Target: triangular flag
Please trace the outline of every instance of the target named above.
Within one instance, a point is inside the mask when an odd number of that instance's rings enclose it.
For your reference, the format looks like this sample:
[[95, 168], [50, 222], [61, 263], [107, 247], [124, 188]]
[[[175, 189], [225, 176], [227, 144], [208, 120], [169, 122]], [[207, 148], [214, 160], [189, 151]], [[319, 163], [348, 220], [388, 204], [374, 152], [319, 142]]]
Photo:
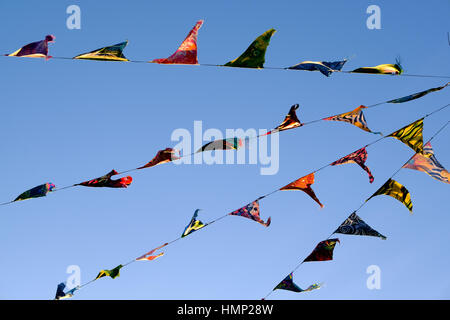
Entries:
[[129, 61], [122, 53], [124, 49], [128, 44], [128, 40], [118, 44], [97, 49], [87, 53], [84, 53], [74, 57], [73, 59], [99, 60], [106, 61]]
[[443, 86], [438, 87], [429, 89], [427, 90], [416, 93], [400, 98], [387, 101], [387, 103], [402, 103], [417, 99], [422, 97], [428, 94], [429, 93], [441, 90], [446, 87], [450, 84], [450, 82], [449, 82]]
[[333, 166], [349, 163], [354, 163], [358, 164], [361, 168], [367, 172], [369, 176], [369, 181], [371, 184], [374, 180], [374, 178], [369, 168], [365, 165], [365, 161], [367, 160], [367, 152], [365, 147], [362, 148], [330, 164]]
[[220, 150], [230, 150], [234, 149], [235, 150], [243, 146], [243, 142], [242, 139], [235, 137], [231, 138], [224, 139], [218, 140], [217, 140], [210, 142], [201, 147], [196, 153], [207, 151]]
[[387, 137], [392, 137], [397, 139], [401, 141], [407, 145], [411, 148], [417, 153], [427, 156], [423, 151], [423, 118], [418, 120], [392, 133]]
[[5, 54], [5, 56], [27, 57], [46, 58], [47, 61], [52, 56], [48, 56], [48, 43], [50, 42], [54, 42], [55, 38], [53, 35], [47, 35], [44, 40], [39, 41], [28, 44], [14, 52], [10, 54]]
[[232, 215], [244, 217], [255, 221], [266, 227], [270, 226], [271, 221], [270, 216], [265, 223], [260, 217], [260, 210], [259, 203], [257, 200], [237, 210], [230, 213], [228, 215]]
[[166, 149], [158, 151], [157, 155], [149, 162], [143, 166], [142, 166], [136, 169], [142, 169], [155, 166], [159, 164], [161, 164], [177, 160], [181, 159], [180, 158], [180, 157], [176, 155], [177, 151], [177, 150], [170, 148], [166, 148]]
[[120, 264], [120, 265], [110, 270], [101, 270], [97, 276], [94, 280], [107, 276], [111, 277], [113, 279], [120, 276], [120, 269], [124, 266]]
[[354, 73], [358, 73], [379, 74], [388, 74], [399, 75], [403, 73], [403, 69], [399, 61], [397, 59], [396, 64], [384, 64], [378, 65], [374, 67], [366, 67], [358, 68], [350, 72]]
[[167, 243], [164, 244], [152, 250], [137, 258], [135, 259], [138, 261], [151, 261], [156, 259], [164, 255], [164, 252], [162, 252], [156, 255], [153, 255], [153, 253], [169, 244]]
[[338, 229], [333, 233], [340, 233], [342, 234], [353, 235], [370, 236], [379, 237], [384, 240], [388, 239], [383, 235], [373, 229], [368, 225], [354, 212], [338, 227]]
[[194, 213], [194, 214], [190, 222], [186, 227], [183, 232], [182, 237], [181, 235], [182, 238], [206, 226], [204, 223], [199, 220], [196, 219], [199, 211], [201, 210], [199, 209], [197, 209]]
[[364, 114], [362, 110], [368, 107], [361, 105], [352, 111], [345, 113], [325, 118], [321, 119], [324, 120], [337, 121], [341, 121], [346, 122], [352, 124], [361, 129], [367, 132], [373, 133], [376, 134], [381, 134], [378, 132], [373, 132], [368, 128], [366, 120]]
[[56, 186], [52, 183], [47, 183], [35, 187], [24, 192], [17, 197], [14, 201], [20, 201], [33, 198], [43, 197], [47, 195], [47, 193], [53, 191], [53, 190]]
[[312, 184], [314, 184], [314, 173], [311, 173], [306, 176], [300, 178], [281, 188], [280, 190], [300, 190], [305, 192], [306, 193], [314, 200], [319, 204], [322, 209], [324, 206], [319, 200], [316, 196], [314, 192], [311, 187]]
[[279, 289], [291, 291], [296, 292], [300, 292], [304, 291], [293, 282], [293, 273], [290, 273], [287, 277], [280, 282], [273, 290]]
[[333, 260], [333, 253], [335, 246], [337, 242], [341, 243], [340, 242], [338, 238], [334, 238], [336, 239], [329, 239], [319, 242], [313, 251], [304, 261], [305, 262], [318, 261], [324, 261]]
[[64, 292], [65, 287], [66, 287], [65, 283], [60, 283], [57, 287], [57, 291], [55, 296], [55, 300], [60, 300], [69, 298], [73, 297], [75, 291], [79, 289], [79, 286], [72, 289], [66, 292]]
[[304, 61], [300, 63], [293, 66], [287, 68], [287, 69], [296, 70], [315, 71], [319, 71], [324, 75], [328, 77], [335, 71], [340, 71], [347, 60], [345, 59], [342, 61], [328, 62], [324, 61], [320, 62], [312, 61]]
[[387, 195], [392, 197], [396, 199], [402, 203], [407, 207], [411, 214], [412, 214], [413, 205], [412, 204], [410, 194], [408, 190], [402, 185], [393, 179], [390, 179], [385, 182], [385, 184], [378, 189], [373, 195], [366, 200], [366, 202], [372, 198], [379, 195]]
[[292, 106], [291, 107], [288, 114], [280, 125], [275, 128], [267, 133], [266, 135], [273, 133], [277, 131], [282, 131], [299, 127], [303, 126], [303, 125], [298, 118], [296, 114], [296, 110], [299, 108], [299, 104], [296, 104]]
[[88, 181], [82, 182], [78, 184], [75, 184], [76, 186], [81, 185], [79, 186], [94, 187], [99, 187], [120, 188], [127, 188], [132, 182], [132, 178], [133, 177], [129, 176], [114, 180], [111, 179], [112, 176], [119, 174], [117, 171], [113, 170], [107, 174], [98, 178], [93, 179]]

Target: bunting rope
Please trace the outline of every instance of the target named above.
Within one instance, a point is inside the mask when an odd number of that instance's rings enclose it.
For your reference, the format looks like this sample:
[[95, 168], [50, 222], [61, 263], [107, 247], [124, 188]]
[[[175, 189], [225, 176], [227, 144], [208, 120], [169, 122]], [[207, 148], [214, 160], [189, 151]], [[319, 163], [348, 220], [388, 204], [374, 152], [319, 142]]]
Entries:
[[[417, 153], [414, 153], [405, 163], [388, 178], [387, 181], [391, 180]], [[450, 121], [448, 121], [426, 142], [428, 143], [432, 141], [441, 131], [445, 129], [445, 128], [450, 122]], [[291, 274], [292, 274], [299, 269], [301, 265], [306, 261], [304, 260], [298, 264], [290, 273]], [[369, 200], [365, 200], [357, 209], [352, 212], [355, 213], [359, 211], [368, 201]], [[262, 300], [266, 300], [275, 290], [276, 289], [272, 289]], [[332, 235], [336, 233], [336, 230], [330, 234], [326, 239], [326, 241], [330, 239]]]
[[[204, 224], [199, 228], [193, 230], [198, 230], [203, 229], [208, 226], [230, 215], [230, 213], [228, 213]], [[416, 121], [422, 120], [446, 108], [449, 104], [448, 104], [438, 109], [437, 109], [421, 118]], [[279, 188], [257, 198], [254, 202], [256, 202], [273, 194], [283, 189]], [[157, 248], [166, 247], [170, 245], [183, 238], [186, 235], [184, 234], [180, 237], [176, 238], [171, 241]], [[76, 290], [80, 290], [82, 288], [94, 282], [98, 277], [85, 283], [75, 288]], [[428, 141], [429, 142], [435, 137], [447, 126], [450, 121], [448, 121], [445, 125], [440, 128]], [[366, 148], [390, 136], [384, 136], [364, 146], [363, 148]], [[136, 262], [138, 258], [135, 258], [124, 264], [118, 265], [122, 268]], [[333, 162], [321, 167], [310, 173], [311, 174], [315, 173], [324, 169], [329, 166], [331, 166]], [[291, 273], [295, 272], [303, 263], [303, 261], [298, 265], [297, 265]], [[266, 295], [263, 299], [264, 300], [276, 289], [274, 289]], [[361, 209], [365, 203], [362, 204], [355, 212]], [[265, 226], [268, 226], [270, 223], [270, 217], [269, 219]], [[390, 177], [395, 176], [401, 168]], [[334, 232], [326, 239], [328, 240], [335, 232]], [[194, 219], [196, 217], [197, 211], [194, 215]], [[414, 155], [408, 159], [407, 163]], [[154, 252], [155, 249], [149, 252]], [[400, 130], [392, 132], [395, 133]], [[338, 160], [343, 158], [341, 156]]]

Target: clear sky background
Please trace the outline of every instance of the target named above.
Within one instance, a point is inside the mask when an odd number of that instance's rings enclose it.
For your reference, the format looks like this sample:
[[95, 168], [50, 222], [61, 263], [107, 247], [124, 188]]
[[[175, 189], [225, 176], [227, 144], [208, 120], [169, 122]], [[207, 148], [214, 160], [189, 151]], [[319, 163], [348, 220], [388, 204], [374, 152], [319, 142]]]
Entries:
[[[145, 164], [161, 149], [177, 144], [169, 139], [174, 129], [185, 128], [192, 132], [194, 120], [202, 120], [204, 129], [272, 128], [281, 122], [292, 104], [299, 103], [298, 117], [306, 122], [445, 84], [447, 79], [347, 74], [333, 74], [329, 79], [317, 72], [247, 69], [81, 61], [5, 58], [0, 58], [1, 108], [0, 142], [2, 175], [1, 202], [11, 200], [27, 189], [49, 181], [61, 187], [103, 175], [113, 169], [121, 171]], [[400, 55], [406, 73], [450, 75], [448, 40], [450, 3], [446, 1], [198, 1], [185, 2], [147, 1], [118, 2], [104, 1], [2, 1], [0, 5], [1, 53], [9, 53], [48, 34], [56, 35], [56, 42], [50, 45], [50, 55], [69, 57], [129, 39], [124, 55], [133, 60], [161, 59], [172, 54], [198, 19], [205, 19], [198, 41], [200, 63], [223, 64], [240, 55], [257, 36], [271, 28], [276, 28], [266, 55], [266, 66], [285, 67], [306, 60], [330, 61], [350, 57], [343, 70], [394, 62]], [[110, 269], [179, 236], [197, 208], [202, 208], [199, 218], [205, 222], [239, 208], [259, 197], [351, 152], [379, 138], [348, 124], [324, 121], [280, 134], [280, 168], [277, 175], [260, 175], [260, 165], [163, 165], [133, 173], [133, 182], [128, 189], [98, 189], [79, 187], [50, 194], [46, 197], [0, 207], [0, 299], [53, 299], [57, 284], [67, 279], [66, 267], [79, 265], [82, 284], [94, 278], [101, 269]], [[269, 229], [245, 218], [228, 217], [167, 247], [165, 256], [153, 262], [136, 262], [121, 270], [119, 279], [103, 278], [77, 292], [73, 299], [261, 299], [301, 261], [412, 155], [412, 150], [391, 137], [368, 148], [368, 165], [376, 179], [369, 185], [367, 174], [355, 164], [330, 167], [318, 173], [313, 189], [326, 208], [322, 209], [303, 192], [280, 192], [260, 202], [262, 219], [273, 218]], [[302, 289], [315, 282], [325, 282], [323, 289], [301, 294], [279, 290], [272, 294], [271, 299], [450, 299], [448, 228], [450, 221], [448, 201], [449, 186], [417, 171], [403, 169], [395, 178], [410, 190], [415, 211], [412, 216], [400, 202], [385, 196], [374, 198], [357, 214], [388, 239], [339, 235], [342, 244], [336, 246], [334, 261], [305, 263], [293, 276]], [[365, 112], [370, 129], [387, 134], [448, 103], [449, 88], [408, 103], [382, 105]], [[450, 170], [449, 127], [432, 142], [438, 160]], [[450, 108], [424, 120], [425, 142], [450, 118]], [[66, 7], [78, 3], [82, 14], [81, 30], [68, 30]], [[373, 3], [381, 6], [381, 30], [368, 30], [366, 8]], [[381, 268], [381, 290], [368, 290], [366, 268], [375, 264]]]

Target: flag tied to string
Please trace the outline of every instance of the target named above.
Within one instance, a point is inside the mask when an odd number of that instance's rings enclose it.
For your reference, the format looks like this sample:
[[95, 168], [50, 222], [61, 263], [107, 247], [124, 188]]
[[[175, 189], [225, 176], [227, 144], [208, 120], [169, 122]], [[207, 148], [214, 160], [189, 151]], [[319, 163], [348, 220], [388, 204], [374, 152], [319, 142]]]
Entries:
[[120, 188], [127, 188], [132, 182], [132, 177], [130, 176], [125, 177], [114, 180], [111, 179], [112, 176], [119, 174], [117, 171], [113, 170], [107, 174], [98, 178], [97, 178], [77, 184], [75, 184], [76, 186], [97, 187]]
[[296, 114], [296, 110], [299, 108], [299, 104], [294, 104], [296, 105], [291, 106], [289, 112], [282, 123], [278, 126], [272, 130], [266, 133], [265, 135], [268, 135], [278, 131], [282, 131], [299, 127], [303, 126], [303, 125], [298, 118]]
[[177, 154], [178, 152], [177, 150], [170, 148], [166, 148], [166, 149], [158, 151], [155, 157], [149, 162], [143, 166], [136, 169], [142, 169], [152, 167], [161, 164], [181, 159], [180, 158]]
[[167, 64], [194, 64], [194, 65], [198, 64], [197, 53], [197, 39], [198, 31], [203, 24], [203, 20], [199, 20], [176, 51], [176, 52], [167, 58], [161, 59], [155, 59], [151, 61], [152, 63]]
[[402, 103], [417, 99], [422, 97], [428, 94], [429, 93], [441, 90], [446, 87], [450, 84], [450, 82], [449, 82], [443, 86], [438, 87], [434, 88], [431, 88], [427, 90], [416, 93], [400, 98], [387, 101], [387, 103]]
[[425, 156], [431, 156], [431, 154], [424, 153], [423, 148], [423, 118], [418, 120], [392, 133], [387, 137], [392, 137], [398, 139], [411, 148], [417, 153], [419, 153]]
[[135, 259], [138, 261], [151, 261], [156, 259], [164, 255], [164, 252], [162, 252], [156, 255], [153, 255], [156, 251], [168, 245], [168, 243], [166, 243], [152, 250], [137, 258]]
[[124, 266], [122, 265], [121, 264], [116, 267], [110, 270], [101, 270], [97, 276], [94, 280], [107, 276], [111, 277], [113, 279], [120, 276], [120, 269]]
[[328, 77], [334, 72], [336, 71], [340, 71], [344, 65], [347, 61], [347, 59], [340, 61], [329, 62], [323, 61], [319, 62], [313, 61], [304, 61], [300, 63], [290, 67], [286, 68], [287, 69], [296, 70], [315, 71], [319, 71], [324, 75]]
[[66, 287], [65, 283], [61, 282], [63, 283], [58, 284], [57, 289], [55, 296], [55, 300], [60, 300], [69, 298], [73, 297], [75, 291], [79, 289], [79, 287], [76, 287], [66, 292], [64, 292], [64, 290]]
[[34, 42], [26, 45], [22, 47], [16, 51], [10, 54], [5, 54], [5, 56], [26, 57], [44, 58], [47, 60], [53, 57], [48, 55], [48, 43], [50, 42], [54, 42], [55, 38], [53, 35], [47, 35], [44, 40]]
[[410, 194], [408, 190], [402, 185], [393, 179], [390, 179], [385, 182], [385, 184], [378, 189], [373, 195], [366, 200], [366, 202], [372, 198], [379, 195], [387, 195], [396, 199], [402, 203], [407, 207], [411, 214], [412, 214], [413, 205], [412, 204]]
[[330, 164], [333, 166], [349, 163], [354, 163], [358, 164], [361, 168], [367, 172], [369, 176], [369, 181], [371, 184], [374, 180], [374, 178], [370, 170], [365, 164], [368, 155], [365, 147], [362, 148]]
[[269, 217], [265, 223], [260, 217], [260, 208], [258, 200], [257, 200], [237, 210], [230, 213], [228, 214], [231, 215], [239, 216], [253, 220], [257, 222], [266, 227], [270, 225], [271, 221], [271, 217]]
[[52, 183], [47, 183], [35, 187], [24, 192], [19, 195], [14, 201], [20, 201], [33, 198], [37, 198], [46, 196], [48, 192], [52, 192], [55, 187], [56, 186]]
[[336, 243], [339, 242], [340, 244], [339, 238], [334, 238], [336, 239], [329, 239], [319, 242], [313, 251], [303, 262], [321, 261], [325, 261], [332, 260], [333, 258], [333, 253]]
[[281, 188], [280, 190], [300, 190], [306, 193], [307, 194], [323, 208], [324, 206], [319, 200], [316, 196], [314, 192], [311, 187], [312, 184], [314, 184], [314, 173], [311, 173], [306, 176], [300, 178]]
[[424, 156], [420, 153], [416, 153], [402, 168], [407, 168], [424, 172], [431, 176], [433, 178], [439, 181], [446, 183], [450, 183], [450, 175], [448, 171], [439, 163], [435, 156], [430, 142], [424, 145], [423, 152], [428, 156]]
[[243, 142], [241, 138], [235, 137], [231, 138], [224, 139], [218, 140], [217, 140], [210, 142], [201, 147], [196, 153], [207, 151], [220, 150], [230, 150], [234, 149], [235, 150], [243, 146]]
[[87, 53], [84, 53], [74, 57], [73, 59], [98, 60], [107, 61], [129, 61], [122, 53], [124, 49], [128, 44], [128, 40], [117, 44], [97, 49]]
[[311, 291], [317, 289], [318, 289], [322, 286], [319, 284], [315, 284], [311, 285], [306, 289], [302, 289], [297, 285], [293, 282], [293, 273], [290, 273], [287, 277], [280, 282], [273, 290], [279, 289], [291, 291], [296, 292], [304, 292]]
[[403, 73], [403, 69], [401, 65], [399, 60], [397, 59], [395, 64], [384, 64], [378, 65], [374, 67], [366, 67], [358, 68], [350, 72], [354, 73], [358, 73], [377, 74], [386, 74], [399, 75]]
[[206, 226], [204, 223], [199, 220], [196, 219], [200, 210], [201, 209], [196, 209], [192, 218], [189, 224], [187, 225], [182, 234], [182, 238], [200, 229]]
[[367, 224], [354, 212], [336, 229], [335, 233], [340, 233], [342, 234], [353, 235], [370, 236], [379, 237], [384, 240], [388, 239], [383, 235], [373, 229]]
[[367, 132], [373, 133], [376, 134], [382, 134], [379, 132], [373, 132], [368, 128], [366, 119], [362, 110], [363, 109], [367, 108], [366, 106], [362, 105], [361, 105], [352, 111], [329, 117], [321, 119], [324, 120], [337, 121], [341, 121], [349, 123]]

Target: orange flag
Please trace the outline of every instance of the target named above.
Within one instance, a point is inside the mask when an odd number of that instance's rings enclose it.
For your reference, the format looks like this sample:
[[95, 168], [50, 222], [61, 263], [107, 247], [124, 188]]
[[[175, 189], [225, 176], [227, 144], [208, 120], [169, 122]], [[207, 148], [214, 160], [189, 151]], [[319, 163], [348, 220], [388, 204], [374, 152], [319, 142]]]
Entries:
[[324, 206], [319, 200], [316, 196], [314, 192], [311, 187], [312, 184], [314, 184], [314, 173], [311, 173], [306, 176], [302, 177], [283, 187], [279, 190], [301, 190], [308, 194], [309, 196], [319, 204], [322, 209]]

